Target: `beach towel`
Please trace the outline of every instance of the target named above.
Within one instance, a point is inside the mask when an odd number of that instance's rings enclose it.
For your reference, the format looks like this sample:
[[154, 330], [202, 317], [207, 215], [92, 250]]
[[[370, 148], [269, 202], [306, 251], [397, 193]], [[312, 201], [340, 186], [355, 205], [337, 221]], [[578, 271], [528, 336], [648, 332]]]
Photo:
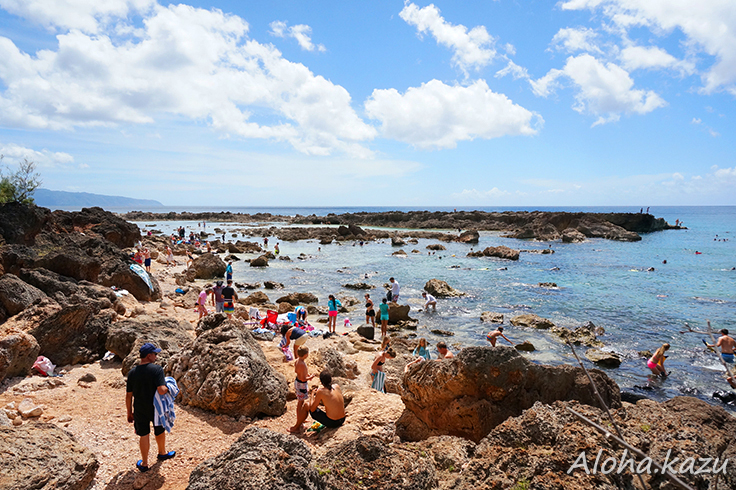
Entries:
[[255, 307], [250, 307], [249, 311], [249, 315], [250, 319], [256, 321], [260, 321], [262, 318], [259, 310]]
[[373, 378], [373, 381], [370, 387], [376, 390], [385, 393], [385, 380], [386, 374], [382, 371], [377, 371], [376, 373], [372, 374]]
[[179, 393], [179, 389], [175, 380], [173, 377], [166, 377], [165, 380], [169, 391], [164, 395], [160, 395], [156, 390], [154, 397], [154, 426], [163, 426], [170, 433], [175, 421], [174, 400]]
[[148, 287], [151, 292], [154, 288], [149, 275], [146, 271], [141, 265], [136, 263], [130, 265], [130, 269], [140, 277], [145, 283]]

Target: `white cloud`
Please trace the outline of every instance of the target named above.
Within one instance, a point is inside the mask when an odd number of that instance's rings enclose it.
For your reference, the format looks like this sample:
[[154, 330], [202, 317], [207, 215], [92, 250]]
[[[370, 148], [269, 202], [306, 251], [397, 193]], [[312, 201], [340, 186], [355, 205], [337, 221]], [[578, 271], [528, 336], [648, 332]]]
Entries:
[[[0, 88], [0, 123], [6, 126], [52, 129], [70, 129], [78, 126], [113, 125], [121, 123], [146, 124], [165, 114], [206, 121], [215, 129], [227, 135], [285, 141], [301, 152], [317, 155], [326, 155], [338, 150], [361, 158], [373, 154], [361, 144], [375, 137], [376, 129], [361, 120], [352, 108], [350, 95], [344, 88], [314, 74], [304, 65], [288, 61], [273, 46], [261, 44], [247, 37], [248, 24], [239, 17], [182, 5], [157, 6], [144, 16], [140, 36], [121, 40], [114, 37], [115, 25], [106, 26], [104, 32], [92, 35], [74, 29], [58, 36], [58, 49], [26, 54], [9, 39], [0, 37]], [[261, 123], [254, 114], [266, 121]]]
[[406, 3], [399, 16], [409, 24], [416, 27], [420, 34], [429, 33], [436, 39], [437, 43], [445, 46], [453, 50], [453, 63], [466, 73], [472, 68], [479, 69], [489, 64], [497, 54], [494, 46], [495, 40], [488, 33], [484, 26], [477, 26], [469, 30], [463, 25], [454, 25], [446, 21], [440, 14], [440, 10], [432, 4], [422, 9], [412, 3]]
[[594, 125], [618, 120], [621, 114], [645, 114], [666, 105], [665, 101], [653, 91], [646, 91], [633, 88], [634, 83], [627, 71], [612, 63], [605, 64], [588, 54], [568, 58], [565, 67], [561, 70], [553, 69], [545, 76], [535, 81], [530, 81], [534, 93], [540, 96], [548, 96], [559, 84], [559, 79], [566, 76], [577, 88], [576, 102], [572, 108], [578, 112], [599, 116]]
[[646, 69], [672, 69], [680, 71], [684, 75], [692, 74], [695, 70], [695, 66], [692, 62], [679, 60], [665, 51], [664, 49], [654, 46], [645, 47], [639, 46], [630, 46], [621, 50], [620, 57], [622, 64], [627, 70]]
[[132, 12], [147, 12], [157, 4], [154, 0], [17, 0], [0, 0], [0, 7], [13, 14], [23, 17], [53, 30], [57, 29], [77, 29], [87, 33], [97, 33], [101, 24], [125, 18]]
[[375, 90], [365, 104], [366, 112], [370, 118], [380, 120], [384, 136], [406, 142], [420, 148], [454, 148], [458, 142], [478, 138], [488, 139], [508, 135], [534, 135], [543, 121], [540, 116], [514, 103], [504, 95], [492, 92], [484, 80], [478, 80], [468, 86], [447, 85], [437, 80], [432, 80], [418, 87], [411, 87], [402, 95], [396, 89]]
[[0, 144], [0, 155], [4, 156], [2, 164], [12, 164], [17, 163], [25, 159], [36, 163], [38, 167], [51, 167], [62, 166], [73, 162], [74, 158], [69, 154], [61, 152], [54, 152], [44, 149], [40, 151], [20, 146], [16, 144]]
[[554, 36], [551, 43], [554, 49], [571, 53], [578, 51], [601, 53], [601, 49], [597, 45], [595, 41], [598, 36], [597, 32], [590, 28], [562, 28]]
[[724, 88], [736, 96], [736, 3], [731, 0], [701, 0], [697, 1], [681, 0], [570, 0], [562, 4], [563, 9], [574, 10], [589, 9], [594, 11], [599, 9], [616, 25], [622, 29], [627, 30], [633, 27], [647, 27], [656, 34], [665, 34], [677, 29], [685, 35], [687, 46], [714, 57], [715, 61], [702, 76], [704, 92], [711, 93]]
[[507, 75], [511, 75], [514, 80], [521, 79], [530, 79], [527, 69], [516, 64], [513, 61], [509, 60], [506, 67], [496, 72], [495, 77], [499, 78], [503, 77]]
[[481, 202], [500, 198], [511, 195], [512, 193], [508, 191], [499, 189], [496, 186], [486, 191], [481, 191], [474, 189], [464, 189], [458, 193], [454, 193], [450, 196], [453, 201], [464, 202]]
[[289, 27], [287, 27], [287, 23], [283, 21], [275, 21], [270, 24], [272, 35], [283, 38], [290, 37], [295, 39], [303, 50], [310, 51], [316, 50], [323, 52], [327, 50], [322, 44], [316, 45], [312, 42], [311, 36], [312, 30], [310, 26], [302, 24]]

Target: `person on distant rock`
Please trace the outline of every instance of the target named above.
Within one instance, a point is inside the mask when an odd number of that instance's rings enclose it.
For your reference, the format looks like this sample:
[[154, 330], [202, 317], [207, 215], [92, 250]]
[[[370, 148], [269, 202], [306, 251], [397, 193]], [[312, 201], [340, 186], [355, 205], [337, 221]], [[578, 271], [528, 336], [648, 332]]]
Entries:
[[426, 310], [431, 306], [433, 310], [437, 311], [436, 310], [436, 306], [437, 302], [434, 296], [431, 295], [426, 292], [422, 292], [422, 296], [425, 300], [424, 309]]
[[296, 396], [298, 401], [296, 409], [297, 419], [295, 425], [288, 430], [293, 433], [300, 432], [303, 428], [303, 423], [307, 417], [308, 411], [304, 405], [309, 398], [308, 381], [314, 378], [314, 375], [309, 375], [307, 366], [305, 361], [309, 353], [308, 346], [300, 345], [296, 351], [298, 356], [295, 365], [296, 378], [294, 384]]
[[391, 286], [391, 291], [390, 289], [391, 294], [389, 298], [388, 298], [390, 301], [398, 303], [399, 298], [400, 294], [400, 287], [398, 281], [396, 281], [394, 277], [390, 277], [389, 282], [390, 280]]
[[172, 249], [168, 246], [166, 248], [166, 254], [167, 266], [173, 265], [175, 266], [176, 265], [176, 261], [174, 259], [173, 253]]
[[[164, 395], [169, 392], [162, 367], [154, 363], [161, 349], [150, 343], [145, 343], [139, 348], [140, 364], [132, 369], [128, 375], [126, 389], [126, 405], [128, 422], [134, 424], [135, 433], [140, 437], [139, 444], [142, 459], [137, 461], [136, 466], [141, 473], [149, 470], [148, 461], [148, 455], [150, 447], [150, 427], [155, 415], [154, 402], [154, 396], [157, 391], [159, 395]], [[165, 448], [165, 427], [154, 425], [154, 433], [158, 449], [157, 460], [162, 461], [175, 457], [176, 451], [167, 452]]]
[[263, 240], [264, 246], [264, 248], [268, 249], [268, 238], [266, 237], [265, 236]]
[[660, 347], [648, 361], [647, 366], [651, 370], [654, 375], [660, 376], [667, 376], [668, 374], [665, 370], [663, 364], [666, 357], [664, 354], [671, 347], [667, 342]]
[[145, 248], [143, 252], [143, 256], [145, 269], [149, 274], [151, 271], [151, 254], [149, 249]]
[[436, 346], [439, 354], [438, 359], [438, 360], [445, 359], [453, 358], [455, 356], [452, 352], [448, 350], [446, 343], [441, 341], [442, 342], [438, 342]]
[[384, 337], [387, 335], [387, 325], [389, 318], [389, 307], [387, 303], [387, 299], [383, 297], [382, 302], [379, 306], [380, 313], [381, 329], [381, 336]]
[[212, 288], [206, 288], [208, 289], [203, 289], [200, 293], [198, 297], [197, 304], [197, 308], [199, 315], [199, 319], [200, 319], [208, 314], [206, 307], [206, 303], [208, 294], [212, 294]]
[[338, 308], [342, 306], [339, 300], [333, 295], [329, 295], [328, 306], [328, 329], [330, 333], [335, 333], [337, 316], [338, 312]]
[[496, 341], [499, 336], [503, 338], [508, 341], [512, 345], [516, 345], [503, 334], [503, 327], [499, 326], [496, 330], [488, 333], [487, 335], [487, 339], [491, 344], [494, 348], [496, 345]]
[[274, 247], [274, 253], [275, 255], [279, 255], [280, 251], [279, 246], [279, 242], [277, 242], [277, 243]]
[[387, 359], [393, 359], [397, 356], [392, 348], [389, 348], [385, 351], [381, 351], [376, 357], [371, 367], [371, 375], [373, 379], [371, 387], [377, 391], [385, 393], [385, 374], [383, 370], [383, 365]]
[[238, 295], [232, 286], [232, 280], [228, 280], [226, 287], [222, 289], [221, 293], [223, 300], [223, 312], [227, 315], [228, 319], [231, 319], [234, 312], [234, 301], [238, 299]]
[[718, 340], [716, 344], [711, 345], [706, 343], [707, 346], [711, 348], [717, 347], [721, 347], [721, 356], [725, 362], [734, 363], [734, 351], [736, 348], [736, 342], [733, 338], [729, 336], [729, 332], [727, 328], [720, 330], [721, 335]]
[[417, 346], [412, 353], [413, 356], [419, 356], [426, 360], [430, 360], [431, 358], [426, 339], [421, 337]]
[[[325, 369], [321, 372], [319, 377], [322, 386], [313, 392], [308, 405], [312, 419], [322, 424], [328, 428], [336, 428], [342, 426], [346, 416], [343, 396], [340, 387], [336, 384], [332, 385], [332, 376], [330, 371]], [[319, 407], [320, 403], [324, 406], [325, 410], [323, 412]]]
[[215, 313], [224, 313], [224, 299], [222, 296], [223, 285], [223, 281], [219, 280], [214, 284], [216, 285], [212, 289], [212, 297], [211, 302], [212, 306], [215, 306]]
[[226, 279], [229, 283], [232, 279], [233, 273], [232, 263], [232, 260], [228, 260], [226, 268]]
[[281, 334], [285, 340], [283, 348], [287, 348], [293, 341], [293, 346], [294, 358], [298, 358], [298, 347], [302, 346], [307, 340], [309, 336], [306, 331], [301, 328], [295, 326], [291, 327], [287, 324], [286, 324], [281, 327]]
[[370, 294], [366, 293], [365, 295], [366, 303], [365, 308], [366, 306], [366, 316], [365, 323], [368, 325], [372, 325], [375, 329], [375, 315], [376, 315], [373, 302], [370, 298]]
[[190, 250], [187, 249], [186, 252], [186, 268], [190, 268], [193, 263], [194, 259], [192, 254]]

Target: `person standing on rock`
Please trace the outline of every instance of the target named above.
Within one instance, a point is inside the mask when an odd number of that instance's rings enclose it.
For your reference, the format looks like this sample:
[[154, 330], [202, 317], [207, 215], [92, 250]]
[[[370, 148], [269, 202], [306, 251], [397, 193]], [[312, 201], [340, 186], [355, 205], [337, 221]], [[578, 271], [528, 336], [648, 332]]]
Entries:
[[396, 356], [395, 351], [391, 348], [388, 349], [379, 353], [375, 359], [371, 367], [371, 375], [373, 379], [371, 387], [377, 391], [385, 393], [385, 373], [383, 369], [383, 365], [387, 359], [394, 359]]
[[496, 345], [496, 341], [499, 336], [503, 338], [508, 341], [512, 345], [516, 345], [503, 334], [503, 327], [499, 326], [496, 330], [488, 333], [487, 335], [487, 339], [491, 344], [494, 348]]
[[729, 331], [725, 329], [720, 330], [721, 336], [718, 340], [716, 344], [711, 345], [706, 343], [707, 346], [711, 348], [717, 347], [721, 347], [721, 356], [724, 361], [728, 363], [734, 363], [734, 351], [736, 347], [736, 342], [733, 338], [729, 336]]
[[212, 294], [212, 288], [206, 288], [208, 289], [203, 289], [200, 293], [198, 297], [197, 304], [197, 308], [199, 315], [199, 319], [200, 319], [208, 314], [206, 307], [207, 298], [208, 294]]
[[146, 272], [150, 273], [151, 271], [151, 254], [149, 249], [145, 248], [143, 252], [143, 253], [144, 264]]
[[[154, 396], [157, 391], [161, 395], [165, 395], [168, 391], [162, 367], [154, 363], [161, 349], [150, 343], [146, 343], [139, 349], [140, 359], [140, 364], [130, 371], [127, 378], [126, 395], [127, 421], [134, 424], [135, 433], [140, 437], [139, 444], [142, 458], [135, 464], [139, 471], [144, 472], [149, 471], [148, 460], [148, 455], [150, 447], [150, 427], [154, 420], [155, 413], [154, 406]], [[158, 450], [157, 460], [161, 461], [173, 458], [177, 452], [173, 451], [167, 452], [165, 446], [165, 428], [161, 426], [154, 426], [154, 433]]]
[[309, 399], [308, 381], [314, 378], [314, 375], [309, 375], [307, 366], [305, 361], [309, 353], [309, 348], [303, 345], [298, 347], [296, 351], [298, 356], [295, 365], [296, 378], [294, 384], [296, 396], [298, 403], [296, 408], [297, 418], [295, 425], [289, 429], [289, 432], [294, 433], [300, 432], [303, 428], [303, 423], [306, 419], [309, 411], [304, 405]]
[[228, 319], [231, 319], [234, 312], [234, 301], [238, 299], [238, 295], [232, 286], [232, 280], [227, 280], [227, 286], [223, 288], [221, 293], [223, 300], [223, 312], [227, 315]]
[[391, 291], [390, 289], [391, 294], [389, 300], [393, 302], [398, 303], [399, 298], [400, 294], [400, 287], [398, 281], [396, 281], [394, 277], [390, 277], [389, 282], [390, 280], [391, 286]]
[[166, 250], [166, 256], [167, 266], [173, 265], [175, 266], [176, 265], [176, 261], [174, 259], [173, 252], [171, 248], [167, 245]]
[[365, 295], [366, 303], [366, 317], [365, 321], [366, 325], [371, 325], [375, 328], [375, 315], [374, 304], [370, 298], [370, 294], [366, 293]]
[[226, 272], [226, 281], [228, 281], [228, 283], [232, 281], [233, 271], [232, 264], [232, 260], [227, 261]]
[[328, 329], [330, 333], [335, 333], [337, 316], [338, 312], [338, 308], [342, 306], [339, 300], [336, 299], [334, 295], [329, 295], [328, 306]]
[[389, 318], [389, 307], [387, 303], [387, 299], [383, 297], [382, 302], [379, 306], [380, 313], [381, 329], [381, 336], [384, 337], [387, 335], [387, 325]]
[[437, 303], [435, 297], [430, 294], [426, 292], [422, 292], [422, 296], [425, 300], [424, 308], [426, 312], [430, 306], [431, 306], [434, 311], [436, 311], [436, 305]]
[[215, 285], [212, 289], [212, 298], [211, 303], [215, 308], [215, 313], [224, 313], [224, 299], [222, 296], [223, 285], [223, 281], [217, 280]]
[[[324, 425], [328, 428], [336, 428], [342, 426], [346, 416], [343, 396], [339, 385], [332, 383], [332, 376], [330, 371], [325, 369], [321, 372], [319, 377], [322, 386], [313, 392], [309, 405], [308, 405], [312, 419]], [[319, 407], [320, 403], [324, 405], [325, 409], [323, 412]]]

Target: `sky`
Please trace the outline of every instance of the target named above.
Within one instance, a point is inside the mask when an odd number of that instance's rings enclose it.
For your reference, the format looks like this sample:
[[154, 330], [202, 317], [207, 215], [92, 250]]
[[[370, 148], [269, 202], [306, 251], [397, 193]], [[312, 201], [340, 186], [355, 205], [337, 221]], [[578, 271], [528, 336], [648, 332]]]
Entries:
[[158, 200], [168, 206], [589, 206], [736, 205], [736, 2], [732, 0], [610, 0], [421, 2], [377, 0], [369, 2], [224, 1], [173, 3], [147, 0], [0, 0], [0, 152], [6, 173], [24, 158], [35, 161], [45, 188]]

